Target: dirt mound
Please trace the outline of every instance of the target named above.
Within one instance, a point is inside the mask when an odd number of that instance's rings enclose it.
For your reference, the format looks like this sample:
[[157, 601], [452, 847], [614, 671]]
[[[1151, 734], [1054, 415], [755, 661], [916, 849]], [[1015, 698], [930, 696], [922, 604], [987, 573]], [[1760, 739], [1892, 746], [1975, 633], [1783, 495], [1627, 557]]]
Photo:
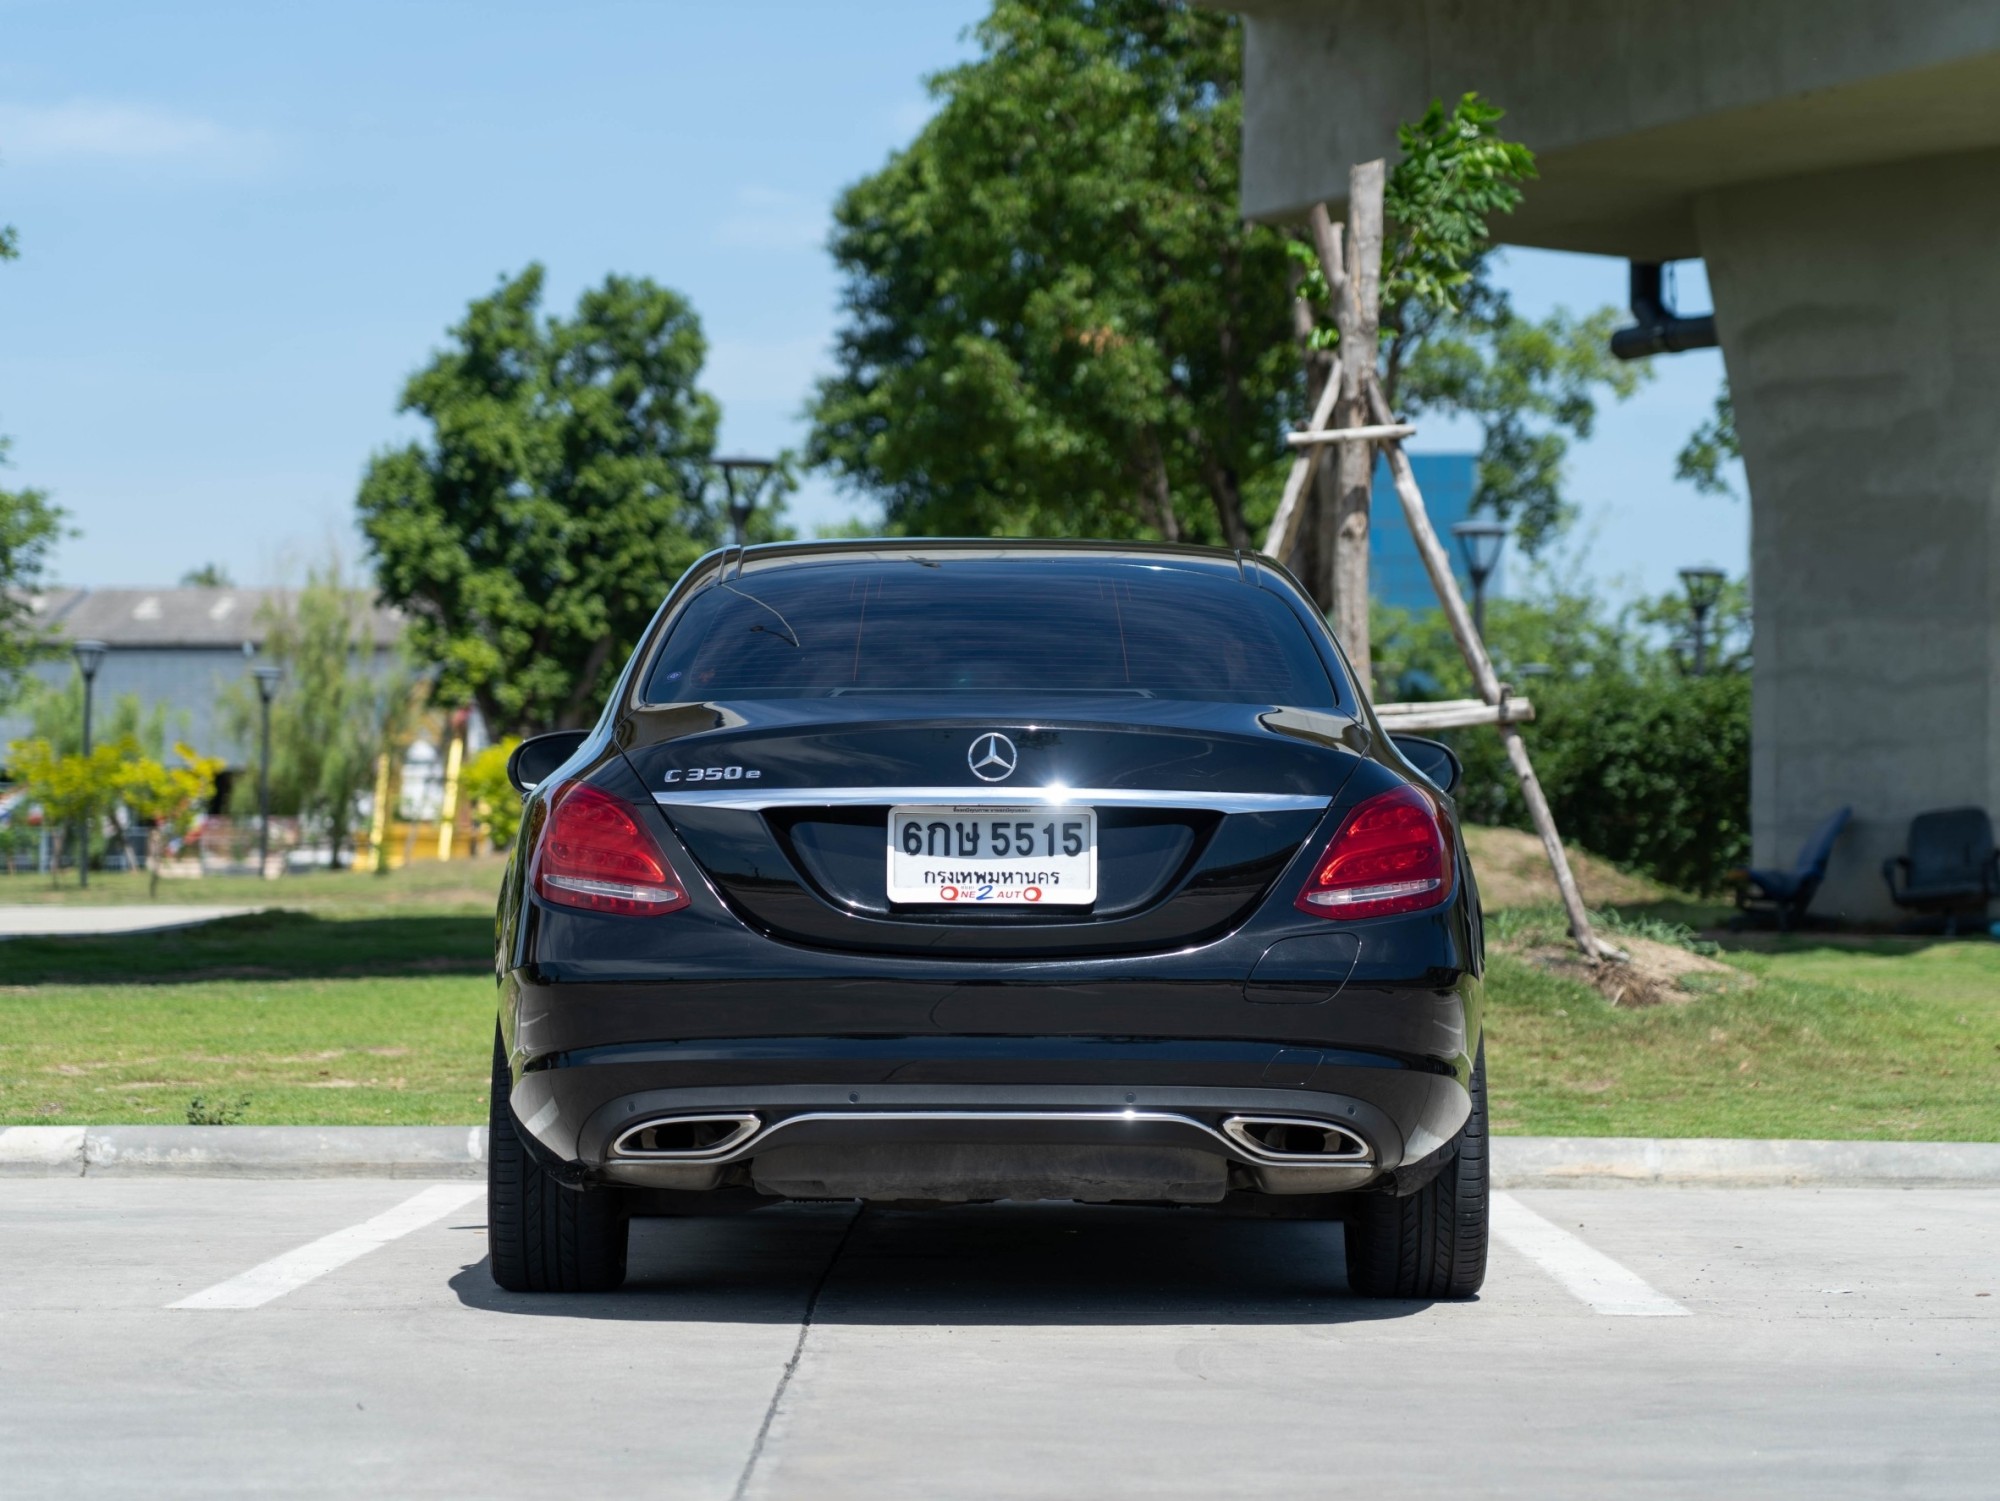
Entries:
[[[1469, 825], [1462, 830], [1480, 888], [1482, 905], [1489, 910], [1557, 902], [1560, 897], [1540, 839], [1527, 832], [1509, 828]], [[1568, 858], [1586, 904], [1592, 908], [1660, 900], [1674, 894], [1657, 882], [1618, 870], [1615, 865], [1568, 845]]]
[[1598, 935], [1630, 956], [1626, 961], [1592, 964], [1569, 945], [1539, 944], [1523, 951], [1522, 957], [1543, 969], [1591, 985], [1615, 1006], [1634, 1008], [1666, 1004], [1684, 1004], [1704, 994], [1747, 988], [1755, 983], [1751, 976], [1722, 962], [1678, 946], [1628, 934]]

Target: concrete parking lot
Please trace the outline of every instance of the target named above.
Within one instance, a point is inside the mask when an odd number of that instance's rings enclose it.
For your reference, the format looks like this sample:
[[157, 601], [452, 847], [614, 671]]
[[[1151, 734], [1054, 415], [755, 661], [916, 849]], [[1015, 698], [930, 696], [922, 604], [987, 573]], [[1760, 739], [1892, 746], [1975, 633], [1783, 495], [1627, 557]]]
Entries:
[[915, 1213], [822, 1204], [635, 1226], [631, 1285], [611, 1297], [522, 1298], [497, 1292], [483, 1267], [483, 1198], [476, 1183], [71, 1179], [0, 1182], [0, 1488], [11, 1497], [73, 1496], [1223, 1497], [1994, 1496], [2000, 1474], [2000, 1192], [1989, 1190], [1540, 1190], [1505, 1195], [1486, 1295], [1468, 1305], [1366, 1304], [1346, 1295], [1336, 1226], [1225, 1220], [1202, 1213], [1007, 1205]]

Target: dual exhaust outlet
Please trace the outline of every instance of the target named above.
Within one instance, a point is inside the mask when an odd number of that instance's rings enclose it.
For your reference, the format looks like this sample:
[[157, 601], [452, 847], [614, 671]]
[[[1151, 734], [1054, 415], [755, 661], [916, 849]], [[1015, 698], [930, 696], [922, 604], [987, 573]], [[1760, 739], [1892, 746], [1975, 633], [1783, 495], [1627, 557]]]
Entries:
[[[998, 1112], [818, 1113], [777, 1122], [767, 1134], [780, 1134], [785, 1126], [809, 1120], [816, 1123], [907, 1121], [943, 1124], [960, 1121], [1042, 1123], [1057, 1121], [1113, 1127], [1136, 1121], [1183, 1126], [1220, 1139], [1238, 1153], [1260, 1163], [1278, 1165], [1364, 1165], [1374, 1160], [1370, 1146], [1351, 1131], [1322, 1119], [1257, 1115], [1230, 1115], [1217, 1126], [1177, 1113], [1125, 1111], [1089, 1112]], [[628, 1128], [614, 1141], [610, 1154], [617, 1160], [698, 1163], [731, 1157], [767, 1131], [763, 1117], [750, 1111], [665, 1117]]]

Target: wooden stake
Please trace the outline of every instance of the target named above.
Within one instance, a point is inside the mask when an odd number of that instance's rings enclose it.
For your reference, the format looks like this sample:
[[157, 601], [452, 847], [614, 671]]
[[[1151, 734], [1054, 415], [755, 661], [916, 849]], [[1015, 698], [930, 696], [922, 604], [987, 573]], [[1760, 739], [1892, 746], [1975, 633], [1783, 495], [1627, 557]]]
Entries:
[[[1473, 674], [1483, 700], [1497, 706], [1505, 701], [1505, 693], [1460, 592], [1447, 555], [1430, 522], [1412, 469], [1399, 441], [1386, 444], [1390, 470], [1402, 509], [1453, 635]], [[1558, 885], [1574, 941], [1588, 960], [1601, 961], [1611, 956], [1597, 940], [1548, 805], [1516, 725], [1503, 719], [1498, 726], [1507, 754]], [[1367, 386], [1369, 412], [1379, 424], [1394, 421], [1378, 380], [1371, 370]]]
[[[1262, 550], [1269, 557], [1284, 563], [1298, 533], [1306, 509], [1305, 498], [1319, 467], [1324, 450], [1316, 447], [1307, 450], [1295, 458], [1278, 507], [1268, 531]], [[1341, 386], [1341, 363], [1336, 359], [1306, 432], [1324, 431], [1331, 420]]]
[[[1353, 166], [1350, 173], [1344, 295], [1337, 305], [1343, 367], [1342, 392], [1334, 426], [1357, 429], [1368, 423], [1368, 389], [1377, 365], [1384, 192], [1387, 169], [1380, 159]], [[1335, 454], [1336, 502], [1332, 526], [1325, 529], [1321, 549], [1332, 548], [1327, 568], [1332, 584], [1332, 613], [1335, 630], [1365, 691], [1372, 691], [1370, 628], [1370, 512], [1374, 446], [1366, 442], [1341, 444]]]
[[1288, 434], [1286, 442], [1292, 447], [1301, 447], [1340, 442], [1367, 442], [1406, 438], [1415, 435], [1417, 428], [1408, 424], [1388, 424], [1329, 429], [1321, 431], [1305, 430]]
[[1530, 700], [1508, 696], [1499, 705], [1472, 699], [1383, 704], [1373, 705], [1378, 722], [1392, 733], [1430, 731], [1531, 721], [1536, 715]]

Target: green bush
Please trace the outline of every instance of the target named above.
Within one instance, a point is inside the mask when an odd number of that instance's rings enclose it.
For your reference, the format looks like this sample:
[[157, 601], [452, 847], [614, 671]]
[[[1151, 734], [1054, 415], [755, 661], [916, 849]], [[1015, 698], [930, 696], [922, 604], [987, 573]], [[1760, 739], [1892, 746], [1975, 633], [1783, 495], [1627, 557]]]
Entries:
[[[1705, 677], [1688, 676], [1673, 645], [1662, 647], [1645, 627], [1667, 611], [1659, 602], [1612, 619], [1577, 594], [1554, 593], [1540, 598], [1497, 601], [1489, 617], [1489, 642], [1506, 678], [1508, 662], [1543, 664], [1545, 673], [1515, 679], [1514, 691], [1532, 699], [1537, 718], [1522, 731], [1562, 835], [1599, 855], [1685, 890], [1707, 894], [1723, 887], [1727, 871], [1747, 860], [1749, 843], [1750, 682], [1737, 654], [1721, 657], [1730, 666]], [[1474, 690], [1438, 612], [1378, 612], [1377, 697], [1468, 697]], [[1526, 809], [1497, 734], [1482, 728], [1445, 734], [1467, 766], [1458, 796], [1462, 815], [1472, 822], [1528, 827]]]

